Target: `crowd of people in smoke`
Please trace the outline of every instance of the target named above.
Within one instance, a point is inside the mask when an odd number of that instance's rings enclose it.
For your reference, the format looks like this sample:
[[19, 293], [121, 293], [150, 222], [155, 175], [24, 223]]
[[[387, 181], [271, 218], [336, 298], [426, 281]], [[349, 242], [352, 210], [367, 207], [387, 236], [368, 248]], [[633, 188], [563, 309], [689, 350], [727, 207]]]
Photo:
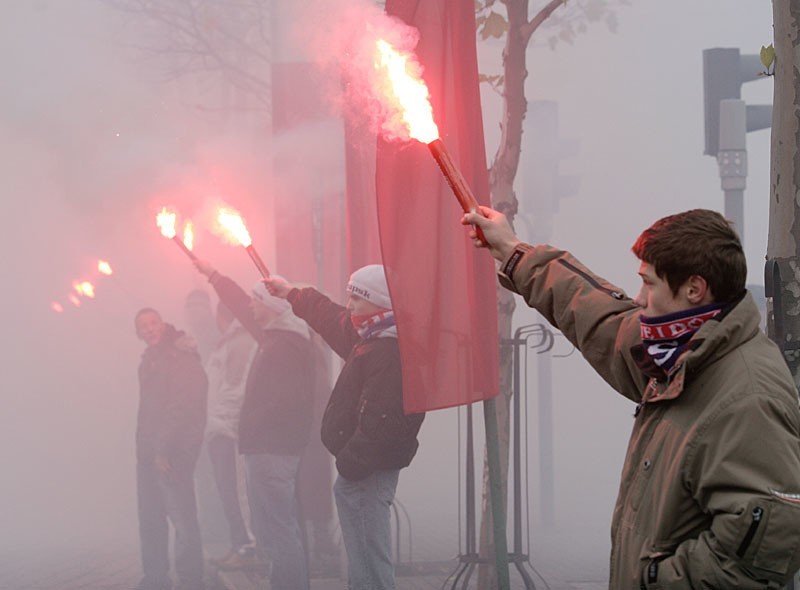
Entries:
[[[201, 259], [194, 263], [219, 297], [215, 317], [207, 291], [193, 291], [185, 303], [192, 336], [165, 322], [157, 310], [145, 307], [135, 315], [136, 334], [146, 345], [139, 368], [140, 398], [137, 432], [137, 487], [143, 574], [139, 590], [172, 589], [168, 549], [169, 525], [174, 529], [174, 569], [179, 590], [201, 590], [204, 586], [205, 562], [195, 489], [195, 469], [204, 446], [228, 527], [230, 552], [208, 561], [221, 570], [246, 569], [268, 577], [273, 590], [309, 590], [309, 569], [339, 564], [330, 505], [335, 501], [351, 588], [394, 588], [390, 516], [400, 470], [409, 465], [417, 450], [423, 414], [405, 415], [396, 327], [383, 266], [370, 264], [350, 276], [347, 307], [339, 305], [312, 288], [299, 288], [277, 277], [257, 282], [249, 293]], [[324, 343], [345, 361], [331, 390]], [[243, 457], [246, 484], [246, 505], [240, 501], [237, 453]], [[333, 486], [331, 455], [338, 473]]]
[[[637, 405], [613, 520], [609, 584], [612, 589], [779, 588], [800, 568], [800, 408], [796, 386], [778, 348], [760, 330], [760, 312], [746, 287], [747, 265], [738, 235], [721, 214], [701, 208], [666, 217], [642, 232], [632, 248], [640, 263], [641, 290], [634, 299], [592, 272], [569, 253], [549, 246], [522, 244], [501, 212], [485, 207], [462, 218], [476, 244], [498, 259], [500, 284], [524, 297], [572, 342], [607, 383]], [[402, 375], [395, 319], [384, 269], [379, 264], [361, 268], [350, 276], [346, 308], [311, 287], [301, 287], [276, 276], [257, 282], [249, 294], [203, 260], [194, 263], [219, 297], [216, 341], [203, 367], [195, 343], [147, 307], [135, 317], [137, 335], [147, 344], [140, 367], [141, 396], [137, 436], [139, 511], [144, 577], [139, 590], [169, 589], [168, 520], [175, 529], [175, 569], [180, 590], [202, 588], [204, 563], [192, 478], [204, 435], [230, 528], [231, 553], [215, 561], [221, 569], [262, 563], [274, 590], [309, 590], [309, 572], [304, 529], [301, 468], [312, 436], [315, 399], [320, 393], [319, 339], [345, 360], [320, 420], [320, 440], [333, 457], [338, 474], [332, 490], [348, 564], [350, 590], [395, 589], [389, 513], [402, 467], [409, 465], [418, 448], [417, 436], [425, 415], [404, 413]], [[235, 491], [236, 445], [245, 462], [251, 539]], [[330, 486], [315, 486], [330, 498]]]

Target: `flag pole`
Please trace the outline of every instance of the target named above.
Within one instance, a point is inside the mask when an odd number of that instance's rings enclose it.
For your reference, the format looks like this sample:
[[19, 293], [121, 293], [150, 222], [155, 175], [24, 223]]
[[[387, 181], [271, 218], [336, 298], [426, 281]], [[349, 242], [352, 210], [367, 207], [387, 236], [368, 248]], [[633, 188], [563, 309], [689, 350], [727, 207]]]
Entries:
[[499, 439], [495, 398], [483, 400], [486, 441], [486, 447], [489, 478], [490, 497], [492, 514], [494, 547], [498, 590], [510, 590], [509, 564], [506, 534], [506, 516], [504, 506], [503, 488], [500, 465]]

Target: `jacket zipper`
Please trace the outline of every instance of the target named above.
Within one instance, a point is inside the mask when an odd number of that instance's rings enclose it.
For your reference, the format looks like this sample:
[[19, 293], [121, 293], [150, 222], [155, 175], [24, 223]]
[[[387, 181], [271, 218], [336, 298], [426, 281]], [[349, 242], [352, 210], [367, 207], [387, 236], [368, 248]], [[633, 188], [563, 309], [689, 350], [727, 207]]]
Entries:
[[757, 506], [752, 509], [752, 521], [739, 547], [736, 552], [737, 556], [741, 558], [747, 550], [755, 535], [763, 517], [763, 508]]
[[575, 266], [566, 260], [559, 259], [558, 262], [583, 278], [595, 288], [606, 293], [615, 299], [620, 300], [625, 299], [625, 294], [619, 291], [609, 289], [603, 286], [593, 277]]

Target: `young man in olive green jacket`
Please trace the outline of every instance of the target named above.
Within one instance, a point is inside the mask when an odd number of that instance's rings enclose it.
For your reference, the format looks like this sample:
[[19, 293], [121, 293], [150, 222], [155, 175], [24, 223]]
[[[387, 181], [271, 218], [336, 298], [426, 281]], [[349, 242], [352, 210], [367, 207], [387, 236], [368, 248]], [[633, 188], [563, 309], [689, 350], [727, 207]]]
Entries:
[[635, 300], [590, 271], [568, 253], [548, 246], [530, 246], [519, 241], [504, 216], [490, 208], [482, 208], [483, 215], [467, 214], [463, 221], [481, 228], [486, 244], [472, 230], [471, 237], [500, 261], [500, 283], [519, 294], [565, 334], [609, 385], [638, 404], [613, 517], [609, 586], [612, 590], [669, 589], [730, 589], [781, 588], [800, 566], [800, 413], [797, 390], [779, 350], [760, 330], [760, 313], [745, 287], [746, 263], [739, 238], [718, 212], [694, 210], [661, 219], [642, 233], [632, 249], [641, 262], [642, 287]]

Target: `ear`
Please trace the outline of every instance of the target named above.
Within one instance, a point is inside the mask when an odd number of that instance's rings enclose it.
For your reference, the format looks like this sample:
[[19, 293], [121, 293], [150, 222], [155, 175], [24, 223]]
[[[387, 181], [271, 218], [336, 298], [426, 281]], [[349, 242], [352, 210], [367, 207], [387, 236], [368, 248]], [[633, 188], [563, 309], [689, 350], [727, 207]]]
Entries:
[[686, 300], [694, 307], [698, 307], [715, 302], [713, 296], [705, 278], [698, 275], [692, 275], [684, 285]]

